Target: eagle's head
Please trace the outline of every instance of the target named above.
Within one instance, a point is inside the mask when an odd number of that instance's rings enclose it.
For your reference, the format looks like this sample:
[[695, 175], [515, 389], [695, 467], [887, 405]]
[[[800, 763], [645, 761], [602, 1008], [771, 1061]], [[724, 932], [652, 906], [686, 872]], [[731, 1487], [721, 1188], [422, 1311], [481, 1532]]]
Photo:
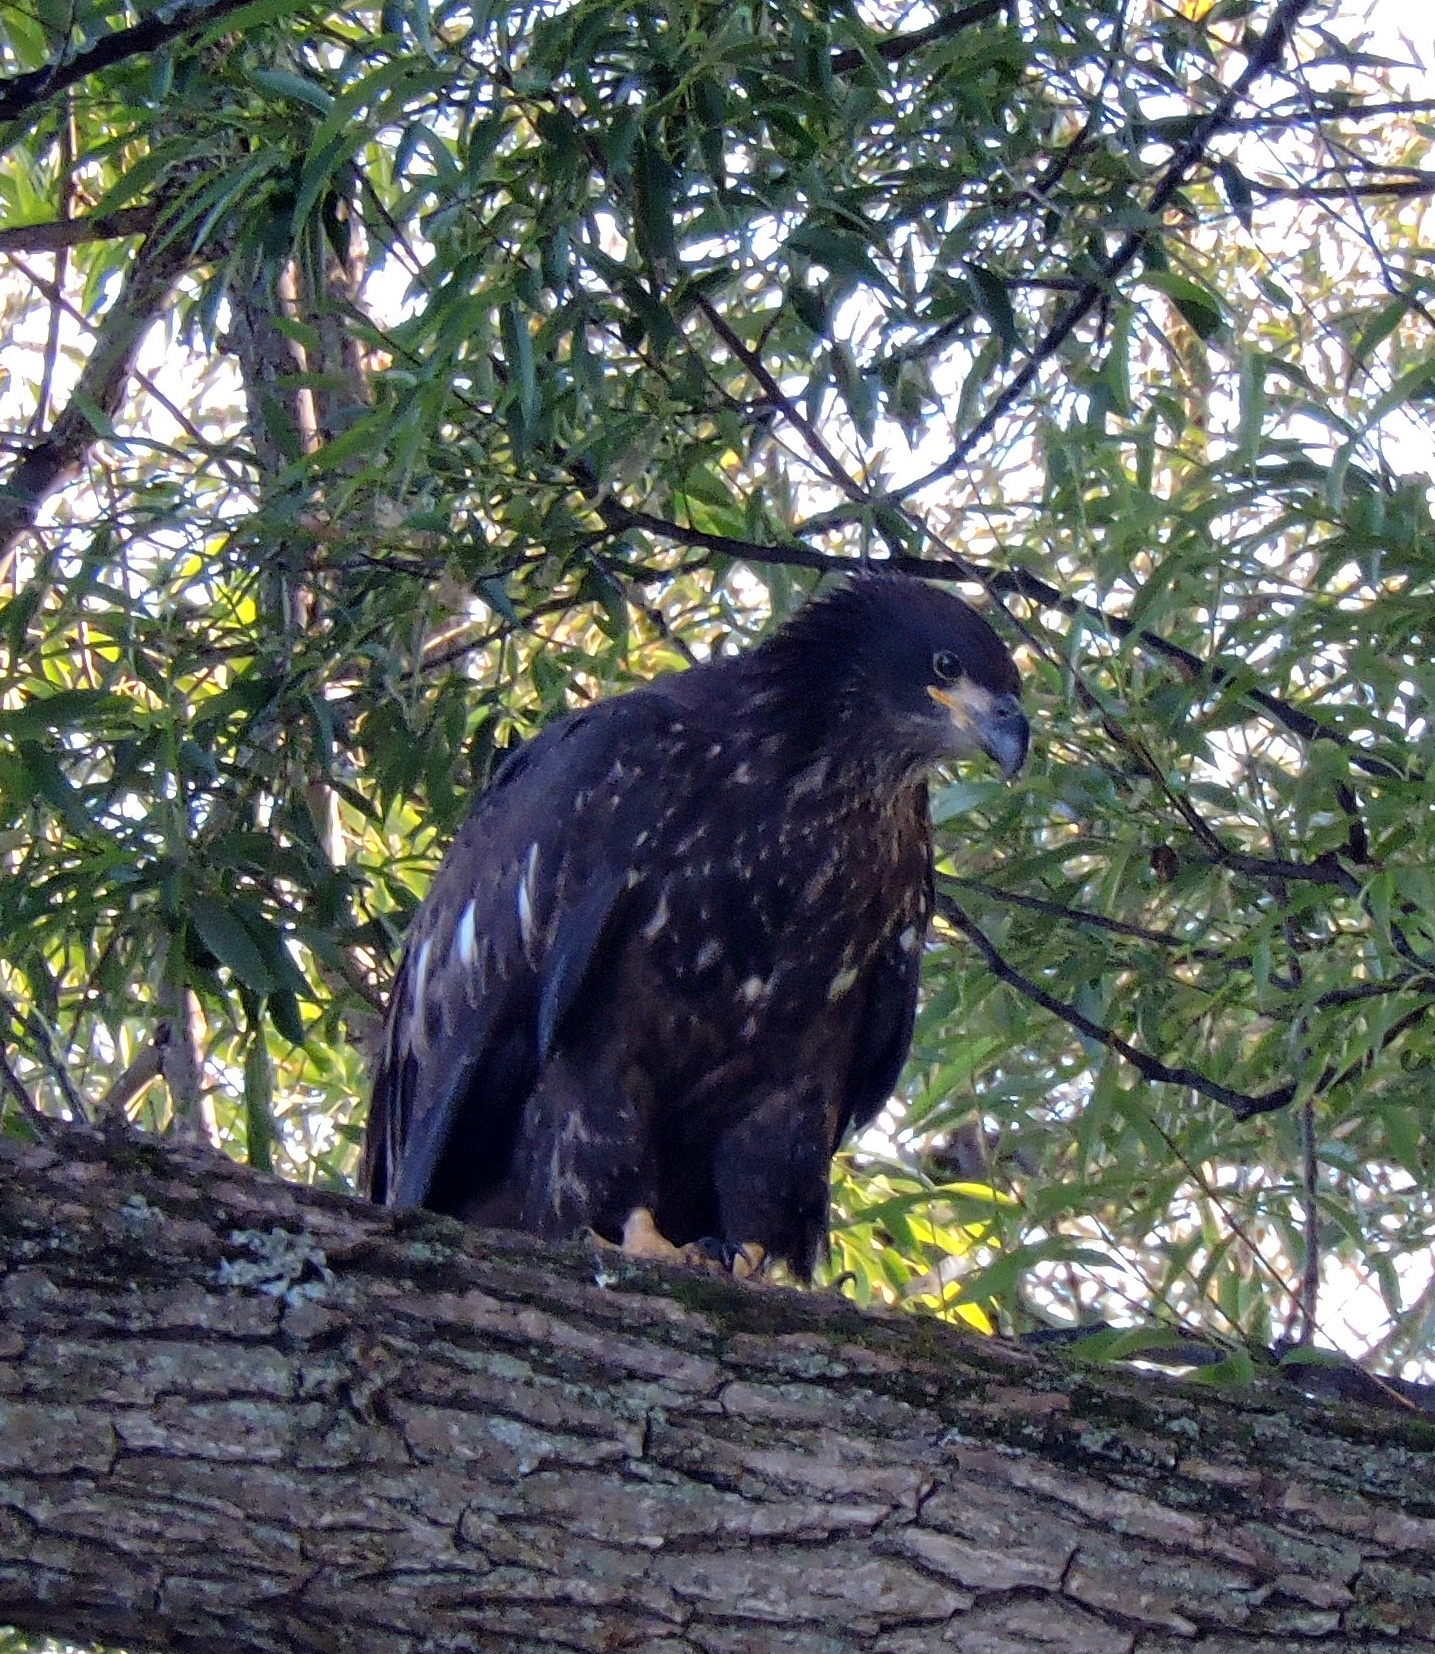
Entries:
[[1009, 652], [993, 628], [962, 599], [913, 577], [868, 573], [809, 606], [777, 635], [800, 650], [809, 694], [836, 696], [851, 732], [909, 770], [985, 752], [1009, 779], [1021, 768], [1027, 752], [1030, 728], [1021, 706], [1019, 673]]

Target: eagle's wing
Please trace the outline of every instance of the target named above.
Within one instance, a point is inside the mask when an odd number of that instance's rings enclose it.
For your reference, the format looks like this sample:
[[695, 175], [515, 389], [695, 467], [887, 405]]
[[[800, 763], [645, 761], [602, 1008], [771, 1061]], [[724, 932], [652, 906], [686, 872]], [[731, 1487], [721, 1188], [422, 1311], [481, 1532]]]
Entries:
[[411, 927], [391, 999], [369, 1119], [363, 1179], [370, 1199], [454, 1211], [496, 1187], [507, 1168], [522, 1109], [584, 980], [598, 942], [633, 881], [630, 876], [663, 798], [663, 765], [675, 736], [673, 709], [657, 694], [638, 691], [558, 720], [503, 765], [466, 819]]
[[859, 1025], [847, 1090], [847, 1113], [838, 1130], [838, 1142], [850, 1126], [859, 1131], [871, 1123], [892, 1094], [910, 1046], [917, 1004], [920, 974], [920, 945], [903, 951], [895, 939], [883, 949], [870, 982], [865, 1009]]
[[908, 906], [878, 952], [867, 980], [865, 1003], [860, 1017], [846, 1089], [846, 1111], [837, 1131], [838, 1143], [849, 1127], [859, 1131], [869, 1125], [892, 1095], [910, 1047], [919, 995], [922, 948], [932, 908], [932, 873], [924, 834], [905, 851], [914, 861], [913, 878], [906, 886]]

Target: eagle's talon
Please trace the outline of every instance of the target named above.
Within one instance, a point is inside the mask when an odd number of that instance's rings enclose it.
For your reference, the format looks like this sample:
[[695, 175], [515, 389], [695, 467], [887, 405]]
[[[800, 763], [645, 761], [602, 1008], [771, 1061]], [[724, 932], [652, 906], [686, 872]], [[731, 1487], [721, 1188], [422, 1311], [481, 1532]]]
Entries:
[[719, 1236], [711, 1235], [701, 1237], [685, 1249], [692, 1254], [695, 1262], [706, 1261], [717, 1265], [730, 1272], [740, 1252], [738, 1244]]
[[683, 1249], [689, 1262], [711, 1268], [715, 1267], [737, 1279], [747, 1279], [756, 1275], [761, 1269], [765, 1260], [765, 1249], [757, 1242], [740, 1243], [716, 1236], [704, 1236]]
[[711, 1236], [680, 1246], [667, 1239], [657, 1227], [653, 1212], [647, 1207], [635, 1207], [624, 1221], [621, 1242], [616, 1245], [590, 1230], [590, 1238], [601, 1247], [620, 1251], [626, 1257], [636, 1260], [680, 1264], [741, 1279], [751, 1278], [762, 1268], [766, 1256], [764, 1248], [757, 1242], [739, 1243]]

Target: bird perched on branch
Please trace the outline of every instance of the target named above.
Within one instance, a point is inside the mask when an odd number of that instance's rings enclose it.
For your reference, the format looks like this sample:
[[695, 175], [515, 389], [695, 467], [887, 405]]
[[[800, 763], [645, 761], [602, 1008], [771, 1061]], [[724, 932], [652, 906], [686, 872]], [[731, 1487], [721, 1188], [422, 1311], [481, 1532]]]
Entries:
[[710, 662], [560, 718], [503, 763], [460, 830], [411, 926], [390, 1003], [367, 1129], [364, 1176], [371, 1199], [561, 1238], [589, 1229], [641, 1256], [700, 1246], [730, 1263], [777, 1257], [806, 1279], [827, 1239], [829, 1161], [847, 1129], [867, 1125], [889, 1096], [910, 1045], [932, 890], [932, 850], [924, 775], [936, 762], [986, 752], [1009, 777], [1023, 764], [1029, 737], [1014, 662], [990, 625], [958, 598], [913, 579], [867, 573], [807, 607], [750, 653]]

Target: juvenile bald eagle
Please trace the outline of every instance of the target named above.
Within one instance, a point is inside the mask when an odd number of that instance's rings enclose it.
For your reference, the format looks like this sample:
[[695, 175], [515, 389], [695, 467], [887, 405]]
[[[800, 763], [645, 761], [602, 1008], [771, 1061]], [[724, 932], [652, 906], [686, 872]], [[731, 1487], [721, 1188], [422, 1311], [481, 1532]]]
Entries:
[[829, 1161], [847, 1129], [867, 1125], [889, 1096], [910, 1045], [933, 882], [925, 774], [936, 761], [987, 752], [1010, 777], [1024, 761], [1028, 738], [1014, 662], [990, 626], [958, 598], [909, 578], [867, 574], [809, 606], [749, 654], [708, 663], [560, 718], [503, 763], [464, 824], [413, 921], [391, 998], [368, 1124], [364, 1172], [370, 1198], [560, 1238], [588, 1229], [651, 1256], [699, 1242], [729, 1259], [758, 1247], [806, 1279], [827, 1236]]

